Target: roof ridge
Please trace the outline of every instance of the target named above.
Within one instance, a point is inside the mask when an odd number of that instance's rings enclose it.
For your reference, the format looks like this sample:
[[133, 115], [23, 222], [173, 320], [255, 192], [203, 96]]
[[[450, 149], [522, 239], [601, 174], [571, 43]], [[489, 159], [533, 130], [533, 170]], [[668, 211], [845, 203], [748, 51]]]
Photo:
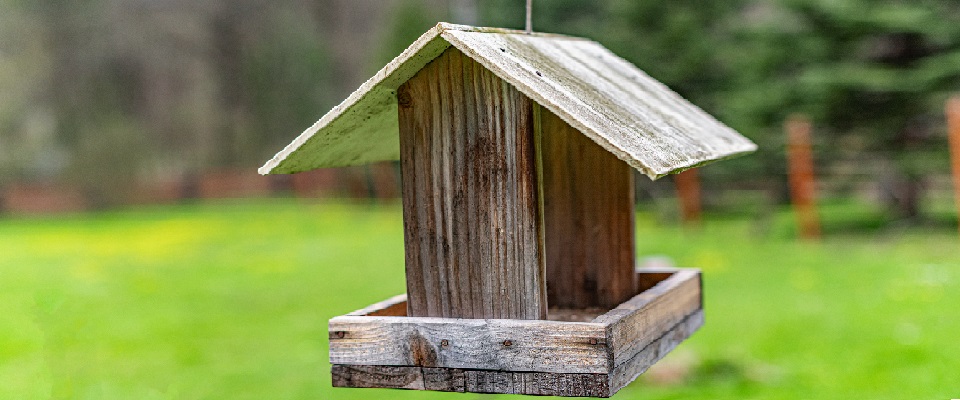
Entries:
[[539, 32], [535, 32], [529, 33], [523, 30], [519, 30], [506, 28], [488, 27], [482, 27], [444, 22], [440, 22], [433, 28], [442, 33], [449, 30], [467, 32], [519, 35], [560, 39], [576, 40], [593, 41], [586, 38], [555, 33]]
[[653, 179], [664, 175], [755, 150], [755, 144], [627, 61], [590, 39], [546, 33], [528, 33], [516, 30], [467, 26], [441, 22], [429, 30], [338, 105], [331, 110], [259, 169], [260, 174], [300, 172], [322, 167], [358, 165], [378, 161], [400, 159], [397, 111], [397, 89], [450, 47], [455, 48], [588, 137], [606, 150]]

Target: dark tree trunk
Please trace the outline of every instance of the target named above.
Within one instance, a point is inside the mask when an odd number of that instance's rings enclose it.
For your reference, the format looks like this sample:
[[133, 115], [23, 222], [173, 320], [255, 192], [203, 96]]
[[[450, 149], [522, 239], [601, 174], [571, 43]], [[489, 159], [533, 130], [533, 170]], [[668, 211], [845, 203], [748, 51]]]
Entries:
[[890, 205], [892, 210], [898, 219], [916, 222], [921, 218], [920, 204], [923, 191], [923, 182], [919, 179], [911, 177], [904, 177], [894, 181], [892, 201]]
[[889, 214], [897, 220], [910, 223], [918, 222], [922, 216], [921, 205], [925, 185], [921, 177], [904, 173], [901, 166], [893, 167], [897, 164], [891, 164], [881, 173], [881, 177], [882, 200]]

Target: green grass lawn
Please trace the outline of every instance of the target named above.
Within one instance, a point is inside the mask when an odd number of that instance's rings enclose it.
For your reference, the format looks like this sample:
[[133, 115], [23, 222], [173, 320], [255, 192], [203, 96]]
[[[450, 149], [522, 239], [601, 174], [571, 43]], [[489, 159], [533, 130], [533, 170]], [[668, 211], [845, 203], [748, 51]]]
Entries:
[[[402, 225], [399, 205], [359, 205], [272, 200], [138, 209], [54, 218], [0, 220], [0, 399], [462, 399], [488, 396], [330, 388], [326, 341], [326, 320], [404, 291]], [[960, 241], [953, 230], [904, 230], [891, 234], [835, 234], [819, 245], [792, 240], [789, 215], [781, 213], [761, 221], [712, 217], [697, 231], [657, 223], [650, 214], [638, 215], [638, 252], [671, 256], [681, 265], [704, 269], [707, 325], [659, 365], [616, 397], [622, 399], [960, 399]]]

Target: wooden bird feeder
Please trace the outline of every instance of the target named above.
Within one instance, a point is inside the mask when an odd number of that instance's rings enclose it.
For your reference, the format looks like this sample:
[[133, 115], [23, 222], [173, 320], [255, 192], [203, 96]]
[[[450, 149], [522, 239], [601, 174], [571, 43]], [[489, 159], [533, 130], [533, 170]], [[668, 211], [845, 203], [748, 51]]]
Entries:
[[401, 161], [407, 293], [329, 321], [330, 356], [334, 386], [390, 388], [467, 392], [610, 397], [703, 325], [700, 271], [696, 270], [636, 270], [633, 168], [652, 178], [755, 150], [755, 145], [596, 42], [579, 38], [441, 23], [433, 28], [260, 169], [263, 174], [294, 173], [319, 168], [357, 165], [384, 160]]

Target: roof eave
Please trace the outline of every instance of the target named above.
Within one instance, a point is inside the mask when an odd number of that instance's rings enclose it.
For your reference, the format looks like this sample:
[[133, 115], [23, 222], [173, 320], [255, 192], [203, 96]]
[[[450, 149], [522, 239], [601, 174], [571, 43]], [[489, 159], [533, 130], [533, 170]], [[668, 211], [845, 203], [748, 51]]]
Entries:
[[[425, 33], [402, 53], [278, 153], [257, 171], [263, 175], [293, 173], [319, 168], [357, 165], [384, 160], [399, 159], [399, 139], [396, 130], [397, 120], [396, 89], [449, 47], [457, 48], [601, 146], [651, 179], [755, 151], [756, 145], [602, 46], [590, 40], [559, 35], [538, 33], [530, 35], [524, 32], [497, 28], [481, 28], [441, 23]], [[674, 136], [663, 136], [662, 140], [675, 141], [667, 145], [657, 142], [661, 128], [645, 124], [642, 107], [633, 118], [638, 125], [618, 125], [602, 118], [609, 110], [567, 99], [577, 97], [536, 69], [541, 67], [526, 65], [529, 60], [513, 58], [506, 49], [517, 43], [537, 51], [540, 38], [558, 39], [569, 47], [586, 51], [578, 60], [603, 59], [602, 68], [612, 68], [611, 73], [630, 74], [629, 79], [645, 82], [663, 104], [670, 104], [667, 118], [679, 118], [682, 123], [673, 128]], [[712, 132], [699, 142], [687, 136]], [[620, 107], [619, 112], [638, 109], [634, 105]], [[631, 104], [629, 96], [617, 104]], [[476, 33], [490, 33], [489, 37]], [[558, 90], [567, 94], [558, 96]], [[687, 149], [678, 152], [678, 146]]]
[[[450, 44], [439, 36], [444, 30], [457, 27], [456, 25], [440, 23], [425, 33], [399, 55], [363, 84], [341, 103], [329, 111], [314, 124], [305, 130], [294, 140], [257, 170], [261, 175], [276, 174], [285, 174], [299, 172], [294, 166], [289, 166], [284, 163], [290, 156], [299, 150], [320, 130], [343, 119], [348, 111], [359, 103], [379, 86], [386, 85], [390, 86], [393, 90], [411, 77], [424, 66], [442, 53]], [[414, 65], [409, 64], [415, 60], [419, 60]], [[432, 47], [434, 51], [423, 51]]]

